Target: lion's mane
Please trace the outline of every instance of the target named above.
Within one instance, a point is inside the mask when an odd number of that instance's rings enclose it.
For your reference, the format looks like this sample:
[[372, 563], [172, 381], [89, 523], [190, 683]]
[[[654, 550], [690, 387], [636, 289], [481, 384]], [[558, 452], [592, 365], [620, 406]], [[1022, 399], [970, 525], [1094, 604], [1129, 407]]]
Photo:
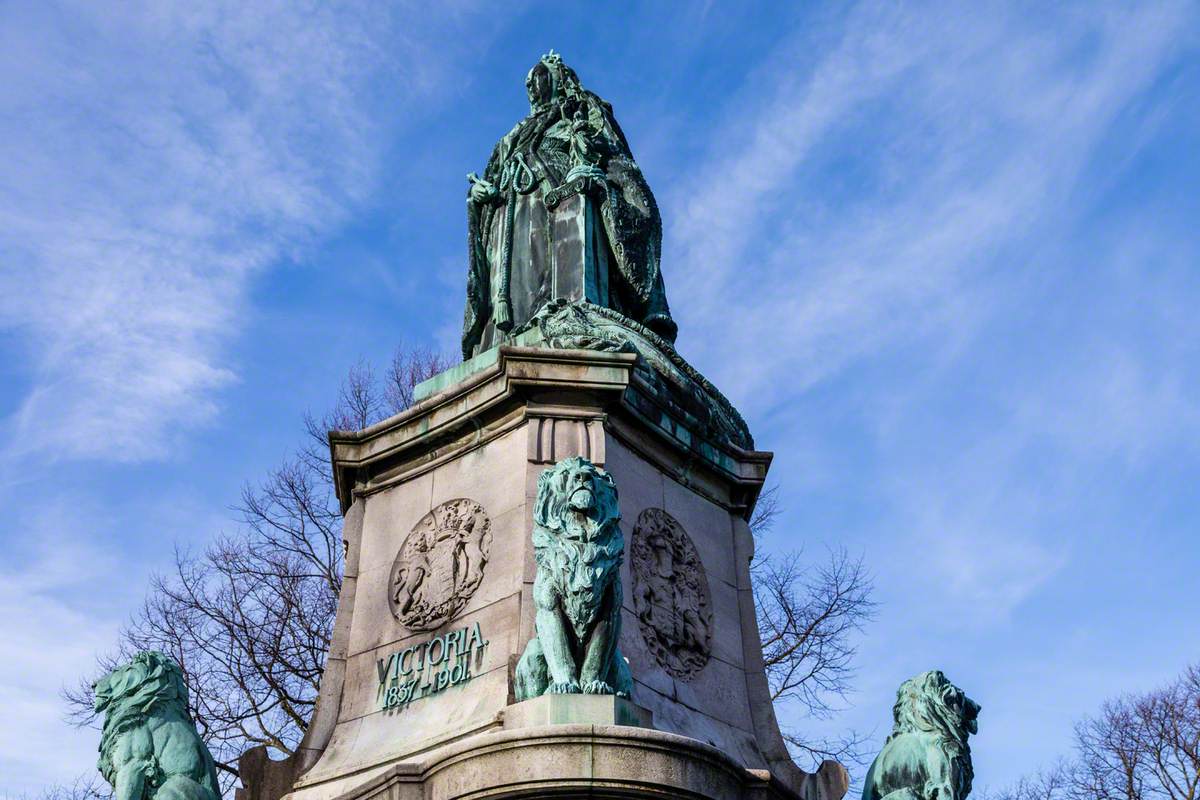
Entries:
[[564, 694], [573, 693], [610, 694], [628, 698], [633, 688], [632, 676], [619, 648], [622, 592], [620, 573], [624, 552], [617, 489], [612, 477], [585, 458], [573, 457], [561, 461], [541, 473], [534, 505], [532, 540], [537, 568], [533, 589], [536, 635], [528, 642], [514, 673], [514, 694], [518, 702], [548, 693]]
[[[619, 524], [620, 519], [617, 488], [611, 475], [581, 457], [571, 457], [559, 462], [540, 476], [535, 506], [533, 539], [536, 561], [559, 586], [561, 594], [568, 607], [568, 616], [578, 636], [594, 621], [604, 595], [601, 586], [614, 579], [623, 556], [624, 543]], [[570, 481], [579, 472], [588, 473], [593, 494], [591, 509], [585, 513], [574, 513], [570, 505], [573, 490]]]
[[[940, 754], [940, 761], [949, 767], [948, 773], [943, 773], [925, 756], [926, 779], [934, 782], [947, 781], [952, 792], [951, 797], [960, 800], [968, 795], [972, 787], [973, 771], [968, 736], [975, 731], [975, 718], [980, 708], [938, 670], [931, 670], [905, 681], [899, 688], [893, 709], [894, 727], [882, 751], [869, 771], [863, 798], [883, 797], [904, 787], [896, 785], [914, 779], [907, 761], [913, 752], [928, 754], [932, 750]], [[924, 797], [921, 786], [910, 786], [916, 797]], [[926, 744], [914, 747], [914, 738]]]
[[111, 754], [121, 735], [131, 728], [142, 724], [155, 706], [166, 706], [176, 709], [185, 719], [192, 720], [187, 710], [188, 700], [187, 688], [178, 667], [165, 655], [156, 651], [143, 651], [136, 654], [130, 663], [113, 671], [95, 684], [95, 711], [105, 714], [101, 739], [99, 770], [108, 777], [112, 769]]
[[595, 512], [584, 518], [583, 538], [590, 540], [601, 538], [616, 528], [620, 518], [615, 481], [608, 473], [580, 457], [564, 459], [542, 473], [539, 477], [534, 516], [535, 524], [549, 534], [579, 534], [571, 529], [568, 504], [570, 499], [568, 483], [574, 473], [582, 471], [587, 472], [592, 476], [600, 490], [600, 496], [594, 498]]
[[931, 670], [904, 682], [898, 690], [896, 703], [893, 708], [894, 722], [893, 735], [910, 732], [920, 732], [932, 734], [954, 762], [961, 780], [959, 797], [965, 797], [971, 790], [973, 773], [968, 736], [969, 732], [964, 714], [964, 695], [940, 670]]

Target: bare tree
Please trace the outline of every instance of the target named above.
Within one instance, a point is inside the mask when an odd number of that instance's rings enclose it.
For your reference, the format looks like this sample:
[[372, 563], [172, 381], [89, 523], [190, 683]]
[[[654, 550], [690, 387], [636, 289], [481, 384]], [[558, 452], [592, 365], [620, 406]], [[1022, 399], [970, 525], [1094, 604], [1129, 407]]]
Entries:
[[[415, 384], [451, 366], [449, 361], [432, 350], [398, 347], [383, 379], [364, 361], [351, 367], [333, 409], [322, 417], [305, 416], [306, 439], [297, 454], [269, 473], [261, 484], [246, 487], [236, 508], [241, 524], [236, 533], [221, 536], [200, 554], [178, 549], [171, 572], [153, 576], [145, 603], [122, 632], [116, 652], [99, 662], [98, 672], [105, 672], [143, 648], [167, 652], [179, 663], [190, 691], [191, 712], [216, 761], [226, 793], [235, 782], [237, 757], [248, 747], [263, 744], [283, 755], [291, 754], [303, 735], [313, 710], [330, 640], [342, 576], [342, 519], [333, 489], [326, 432], [331, 429], [362, 429], [411, 405]], [[64, 693], [76, 723], [94, 724], [90, 677]]]
[[[844, 547], [830, 550], [825, 560], [818, 563], [807, 562], [800, 550], [775, 555], [762, 546], [764, 538], [782, 512], [777, 485], [762, 493], [750, 524], [758, 542], [750, 567], [766, 673], [773, 703], [797, 705], [803, 714], [817, 718], [829, 718], [849, 691], [854, 675], [855, 637], [874, 614], [875, 604], [871, 599], [872, 583], [861, 558], [851, 557]], [[818, 762], [826, 758], [862, 763], [864, 738], [852, 730], [836, 738], [815, 740], [790, 729], [783, 732], [794, 753]]]
[[1145, 758], [1141, 762], [1143, 775], [1142, 785], [1155, 795], [1167, 797], [1171, 800], [1194, 800], [1200, 793], [1200, 664], [1188, 667], [1176, 681], [1164, 688], [1143, 698], [1134, 706]]
[[1137, 702], [1130, 697], [1104, 703], [1098, 716], [1082, 720], [1075, 728], [1077, 762], [1069, 772], [1069, 793], [1074, 796], [1139, 800], [1143, 797], [1144, 744], [1135, 706]]
[[[64, 783], [48, 787], [36, 795], [37, 800], [109, 800], [112, 796], [108, 786], [98, 773], [94, 772], [90, 774], [78, 777], [69, 783]], [[17, 795], [24, 800], [28, 800], [29, 795]]]
[[1072, 766], [1068, 762], [1061, 760], [1052, 767], [1021, 778], [1014, 784], [1001, 791], [985, 792], [981, 793], [980, 800], [1065, 800], [1067, 788], [1070, 780]]
[[991, 795], [991, 800], [1197, 800], [1200, 796], [1200, 665], [1192, 665], [1167, 686], [1144, 694], [1122, 696], [1104, 703], [1097, 715], [1085, 718], [1075, 726], [1074, 756], [1048, 771], [1020, 781], [1013, 787]]
[[414, 387], [423, 380], [446, 369], [449, 365], [445, 358], [438, 352], [425, 348], [397, 348], [388, 367], [384, 391], [384, 401], [393, 408], [408, 408], [416, 402], [413, 393]]

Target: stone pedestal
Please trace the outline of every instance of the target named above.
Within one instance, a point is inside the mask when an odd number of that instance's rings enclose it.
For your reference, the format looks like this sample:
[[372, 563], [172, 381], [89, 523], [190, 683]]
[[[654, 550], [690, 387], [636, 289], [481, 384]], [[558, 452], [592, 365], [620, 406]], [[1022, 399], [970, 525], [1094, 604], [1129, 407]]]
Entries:
[[[486, 360], [432, 384], [416, 407], [363, 431], [330, 434], [336, 486], [345, 514], [346, 568], [333, 642], [315, 716], [299, 752], [286, 762], [255, 763], [261, 786], [290, 782], [290, 800], [338, 798], [695, 797], [699, 798], [790, 797], [838, 800], [846, 790], [845, 770], [831, 761], [811, 775], [794, 766], [780, 737], [764, 676], [748, 567], [754, 541], [746, 523], [772, 456], [704, 438], [684, 409], [661, 403], [661, 394], [634, 378], [635, 354], [504, 346]], [[514, 703], [513, 668], [534, 632], [532, 517], [538, 477], [547, 466], [569, 456], [583, 456], [608, 471], [618, 487], [625, 551], [620, 649], [629, 662], [635, 685], [630, 701], [607, 696], [561, 695]], [[242, 800], [274, 800], [265, 789], [248, 786]]]
[[564, 724], [578, 724], [653, 728], [652, 713], [628, 700], [610, 695], [594, 695], [574, 694], [554, 695], [545, 695], [508, 706], [503, 717], [503, 724], [506, 729], [515, 729]]

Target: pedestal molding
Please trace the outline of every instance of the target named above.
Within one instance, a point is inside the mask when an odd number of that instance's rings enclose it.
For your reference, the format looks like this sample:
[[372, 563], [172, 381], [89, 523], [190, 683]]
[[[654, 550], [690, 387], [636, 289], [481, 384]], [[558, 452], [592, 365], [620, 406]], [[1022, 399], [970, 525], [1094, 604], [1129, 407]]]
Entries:
[[[482, 800], [486, 798], [538, 798], [573, 790], [586, 792], [590, 797], [629, 798], [759, 798], [775, 800], [817, 800], [815, 785], [802, 794], [793, 791], [765, 770], [747, 769], [717, 748], [689, 737], [636, 727], [581, 724], [562, 724], [540, 727], [495, 731], [467, 738], [429, 752], [424, 758], [401, 762], [333, 799], [352, 800], [379, 796], [389, 788], [412, 787], [412, 795], [400, 789], [399, 799], [444, 795], [436, 789], [439, 779], [456, 786], [455, 800]], [[542, 751], [535, 760], [545, 765], [540, 773], [523, 775], [506, 784], [484, 768], [472, 768], [471, 762], [494, 756], [515, 756], [525, 750]], [[654, 759], [657, 766], [674, 764], [677, 769], [657, 771], [682, 776], [681, 781], [665, 784], [647, 775], [632, 775], [615, 767], [628, 763], [620, 758], [621, 753]], [[588, 776], [555, 770], [570, 761], [557, 755], [567, 748], [584, 747], [592, 754]], [[470, 772], [487, 774], [488, 785], [463, 791], [461, 774]], [[595, 756], [598, 749], [619, 757], [603, 759], [598, 766]], [[720, 782], [727, 792], [712, 793], [713, 782]], [[690, 786], [682, 782], [690, 777], [695, 782]]]
[[[519, 425], [525, 418], [524, 408], [517, 409], [520, 400], [537, 399], [530, 396], [565, 390], [586, 402], [575, 404], [601, 409], [616, 404], [629, 384], [631, 370], [638, 356], [633, 354], [507, 346], [500, 347], [496, 363], [398, 414], [360, 431], [331, 431], [329, 437], [335, 489], [344, 512], [355, 497], [372, 493], [377, 487], [358, 485], [376, 481], [389, 464], [403, 465], [396, 480], [407, 480], [468, 449], [476, 448]], [[513, 416], [505, 418], [505, 407]]]

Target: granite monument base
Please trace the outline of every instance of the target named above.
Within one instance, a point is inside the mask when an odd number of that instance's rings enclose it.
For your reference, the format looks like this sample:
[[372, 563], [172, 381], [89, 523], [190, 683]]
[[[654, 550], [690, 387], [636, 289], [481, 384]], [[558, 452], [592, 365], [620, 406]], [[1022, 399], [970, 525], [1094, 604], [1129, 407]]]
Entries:
[[[708, 435], [719, 427], [698, 425], [694, 414], [639, 377], [634, 353], [504, 346], [470, 369], [458, 369], [410, 410], [362, 431], [330, 434], [336, 488], [345, 514], [345, 574], [330, 651], [314, 717], [295, 755], [275, 762], [252, 750], [244, 759], [240, 800], [324, 800], [364, 798], [670, 797], [840, 799], [848, 786], [844, 768], [830, 760], [810, 774], [793, 764], [777, 726], [764, 674], [749, 569], [754, 540], [747, 522], [772, 457]], [[632, 696], [563, 694], [516, 702], [513, 679], [518, 660], [535, 632], [533, 523], [540, 476], [550, 466], [577, 455], [606, 470], [618, 488], [623, 540], [619, 647], [632, 675]]]

